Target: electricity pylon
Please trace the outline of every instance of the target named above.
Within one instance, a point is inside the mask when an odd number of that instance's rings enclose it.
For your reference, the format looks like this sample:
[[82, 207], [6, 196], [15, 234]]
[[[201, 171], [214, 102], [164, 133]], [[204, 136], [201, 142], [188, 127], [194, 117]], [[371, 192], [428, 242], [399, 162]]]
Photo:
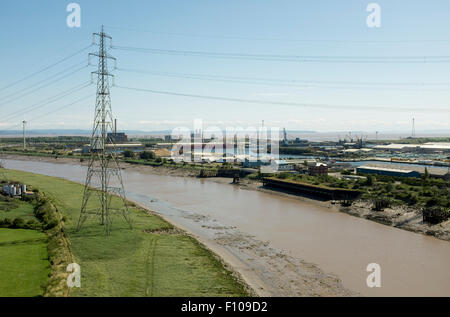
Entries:
[[[99, 52], [88, 54], [98, 57], [98, 70], [92, 74], [97, 74], [97, 90], [94, 121], [90, 144], [90, 156], [87, 174], [85, 182], [82, 204], [77, 227], [78, 232], [89, 215], [99, 216], [101, 224], [105, 226], [105, 231], [108, 236], [110, 233], [112, 220], [111, 216], [118, 213], [122, 215], [130, 226], [132, 227], [128, 208], [119, 164], [117, 160], [114, 139], [107, 135], [113, 132], [113, 117], [112, 113], [109, 83], [109, 79], [114, 76], [109, 72], [107, 64], [108, 59], [116, 60], [108, 54], [105, 41], [113, 39], [105, 33], [102, 25], [102, 29], [100, 33], [94, 33], [94, 38], [99, 37]], [[88, 209], [88, 203], [92, 195], [97, 195], [100, 201], [100, 207], [92, 210]], [[112, 208], [111, 203], [112, 195], [116, 195], [120, 197], [122, 205], [118, 208]], [[116, 182], [116, 188], [110, 185], [111, 178], [114, 178]], [[98, 185], [97, 189], [91, 186]]]
[[7, 180], [7, 176], [6, 176], [4, 163], [2, 159], [0, 157], [0, 181], [5, 180], [5, 181]]

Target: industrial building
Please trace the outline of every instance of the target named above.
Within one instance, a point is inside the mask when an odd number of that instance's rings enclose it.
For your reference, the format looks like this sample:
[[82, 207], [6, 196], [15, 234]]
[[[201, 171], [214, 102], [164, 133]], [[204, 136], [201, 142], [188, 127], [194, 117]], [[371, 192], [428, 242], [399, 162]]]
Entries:
[[271, 162], [271, 166], [273, 170], [278, 171], [292, 171], [295, 169], [295, 165], [284, 160], [272, 160]]
[[[140, 152], [145, 150], [145, 146], [143, 144], [139, 143], [129, 143], [127, 144], [106, 144], [105, 147], [108, 151], [123, 152], [127, 150], [130, 150], [136, 152]], [[90, 148], [91, 148], [90, 144], [83, 146], [83, 149], [80, 151], [84, 154], [86, 154], [90, 152]]]
[[33, 194], [33, 192], [28, 192], [27, 190], [27, 186], [24, 184], [3, 184], [2, 187], [2, 192], [6, 195], [12, 196], [13, 197], [17, 196], [28, 195]]
[[112, 132], [114, 133], [107, 133], [107, 140], [109, 140], [114, 143], [118, 144], [119, 143], [124, 143], [128, 142], [128, 136], [124, 133]]
[[356, 173], [372, 174], [388, 176], [401, 177], [420, 177], [420, 173], [417, 171], [410, 170], [406, 169], [399, 169], [390, 167], [374, 166], [361, 166], [356, 168]]
[[114, 122], [114, 131], [110, 133], [107, 133], [107, 142], [118, 143], [124, 143], [128, 142], [128, 137], [125, 133], [121, 132], [119, 134], [117, 131], [117, 119], [115, 119]]
[[450, 143], [442, 142], [428, 142], [430, 143], [418, 144], [399, 144], [377, 145], [372, 149], [393, 152], [405, 152], [428, 153], [450, 153]]
[[327, 175], [328, 173], [328, 165], [324, 163], [316, 162], [314, 163], [312, 163], [308, 164], [308, 174], [314, 176], [323, 175]]
[[[371, 164], [356, 168], [357, 173], [375, 174], [393, 176], [419, 177], [424, 175], [426, 169], [430, 177], [435, 178], [450, 179], [450, 171], [448, 168], [432, 167], [428, 167], [421, 165], [415, 165], [417, 166], [410, 165], [406, 167], [399, 165], [399, 168], [392, 165], [380, 164]], [[368, 170], [372, 170], [372, 172], [368, 172]]]

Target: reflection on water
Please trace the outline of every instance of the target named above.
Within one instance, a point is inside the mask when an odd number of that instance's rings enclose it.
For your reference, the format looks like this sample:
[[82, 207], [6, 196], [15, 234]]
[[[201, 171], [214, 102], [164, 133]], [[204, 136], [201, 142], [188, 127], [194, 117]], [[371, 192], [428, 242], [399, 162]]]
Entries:
[[[269, 241], [273, 247], [284, 250], [293, 256], [315, 263], [325, 271], [339, 275], [346, 287], [367, 296], [450, 296], [450, 243], [433, 238], [383, 225], [363, 219], [357, 218], [306, 202], [258, 191], [244, 190], [226, 184], [222, 184], [209, 180], [155, 175], [128, 170], [124, 170], [123, 175], [125, 186], [129, 197], [163, 214], [199, 235], [206, 234], [195, 222], [182, 215], [186, 213], [193, 213], [211, 217], [223, 224], [236, 227], [241, 231], [263, 241]], [[85, 176], [85, 167], [75, 165], [11, 160], [5, 160], [6, 167], [66, 178], [72, 180], [82, 182]], [[366, 286], [366, 268], [369, 263], [377, 263], [381, 265], [382, 288], [371, 289]]]

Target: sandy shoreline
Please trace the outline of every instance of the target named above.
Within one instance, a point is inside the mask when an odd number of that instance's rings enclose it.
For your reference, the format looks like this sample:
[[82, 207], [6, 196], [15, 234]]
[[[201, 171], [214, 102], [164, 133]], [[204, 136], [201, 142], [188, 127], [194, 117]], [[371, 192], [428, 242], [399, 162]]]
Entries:
[[[291, 256], [283, 251], [272, 248], [268, 242], [260, 241], [251, 236], [240, 231], [233, 227], [227, 227], [208, 217], [200, 214], [191, 214], [184, 217], [200, 225], [202, 230], [209, 233], [203, 235], [193, 231], [183, 225], [182, 221], [177, 221], [156, 211], [159, 216], [191, 235], [221, 259], [223, 263], [247, 284], [257, 296], [358, 296], [358, 294], [345, 288], [339, 278], [335, 275], [326, 273], [316, 265]], [[189, 177], [197, 176], [198, 171], [146, 166], [122, 163], [121, 168], [149, 174]], [[80, 164], [79, 159], [69, 158], [59, 158], [7, 155], [4, 159], [12, 159], [65, 164]], [[208, 180], [223, 183], [231, 183], [230, 179], [217, 178]], [[240, 184], [241, 188], [253, 190], [256, 184]], [[129, 197], [129, 200], [152, 212], [148, 207]], [[87, 165], [85, 160], [81, 165]]]

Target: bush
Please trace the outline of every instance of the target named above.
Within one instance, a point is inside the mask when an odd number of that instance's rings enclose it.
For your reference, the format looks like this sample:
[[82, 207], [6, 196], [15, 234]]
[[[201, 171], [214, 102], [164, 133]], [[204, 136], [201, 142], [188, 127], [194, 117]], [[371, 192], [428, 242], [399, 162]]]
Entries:
[[291, 177], [291, 174], [286, 172], [283, 172], [278, 174], [278, 178], [283, 179], [287, 179]]
[[151, 160], [155, 159], [155, 153], [151, 151], [144, 151], [139, 154], [139, 156], [140, 158], [146, 160]]
[[416, 205], [418, 202], [418, 197], [415, 195], [411, 194], [408, 202], [409, 205]]
[[4, 218], [6, 219], [0, 220], [0, 227], [7, 228], [12, 227], [13, 223], [11, 219], [10, 219]]
[[55, 209], [51, 204], [50, 202], [46, 200], [42, 200], [39, 205], [35, 208], [35, 215], [43, 224], [44, 229], [47, 230], [51, 229], [58, 225], [58, 217]]
[[261, 175], [260, 172], [256, 172], [258, 173], [253, 173], [248, 175], [247, 178], [252, 180], [256, 180], [261, 179]]
[[125, 150], [123, 153], [123, 156], [126, 158], [133, 158], [135, 157], [135, 153], [133, 151], [129, 150]]
[[40, 227], [40, 226], [39, 222], [36, 221], [32, 219], [32, 220], [27, 221], [26, 224], [26, 228], [31, 229], [36, 229]]
[[439, 204], [440, 203], [438, 199], [434, 197], [431, 198], [427, 201], [425, 206], [428, 207], [433, 207]]
[[370, 175], [368, 175], [364, 183], [365, 186], [372, 186], [373, 184], [373, 177]]
[[15, 218], [12, 224], [13, 229], [14, 228], [24, 228], [26, 227], [25, 222], [22, 218]]

